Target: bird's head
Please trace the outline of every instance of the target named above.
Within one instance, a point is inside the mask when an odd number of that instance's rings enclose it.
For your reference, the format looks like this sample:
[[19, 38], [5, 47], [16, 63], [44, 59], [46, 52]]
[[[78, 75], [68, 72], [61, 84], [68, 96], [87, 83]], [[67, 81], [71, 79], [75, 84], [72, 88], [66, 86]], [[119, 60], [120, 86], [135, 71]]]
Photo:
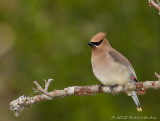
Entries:
[[107, 40], [105, 39], [106, 33], [101, 32], [97, 33], [97, 34], [93, 36], [91, 40], [91, 41], [87, 44], [91, 46], [91, 48], [101, 48], [106, 45], [109, 44]]

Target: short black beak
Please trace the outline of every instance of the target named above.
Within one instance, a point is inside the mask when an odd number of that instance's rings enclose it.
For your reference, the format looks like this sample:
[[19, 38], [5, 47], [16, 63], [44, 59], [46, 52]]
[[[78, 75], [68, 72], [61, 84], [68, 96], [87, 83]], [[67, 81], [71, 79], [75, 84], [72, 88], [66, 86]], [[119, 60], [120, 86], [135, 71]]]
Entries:
[[91, 42], [90, 42], [87, 44], [91, 46], [91, 47], [95, 45]]

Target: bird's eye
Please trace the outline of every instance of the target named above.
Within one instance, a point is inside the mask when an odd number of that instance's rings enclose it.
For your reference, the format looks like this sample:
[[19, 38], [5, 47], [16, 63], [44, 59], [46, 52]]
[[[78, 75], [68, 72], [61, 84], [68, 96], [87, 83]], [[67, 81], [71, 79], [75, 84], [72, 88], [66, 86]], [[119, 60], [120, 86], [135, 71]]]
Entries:
[[102, 42], [103, 40], [98, 41], [100, 42], [90, 42], [93, 44], [97, 46], [99, 46]]

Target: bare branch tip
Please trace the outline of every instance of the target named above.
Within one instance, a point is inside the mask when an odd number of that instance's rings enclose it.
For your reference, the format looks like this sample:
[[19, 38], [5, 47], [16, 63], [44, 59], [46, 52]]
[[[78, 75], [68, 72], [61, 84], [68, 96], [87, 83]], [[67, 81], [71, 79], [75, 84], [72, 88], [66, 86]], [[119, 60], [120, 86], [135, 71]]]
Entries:
[[35, 93], [40, 92], [38, 90], [33, 87], [31, 88], [33, 89]]
[[46, 91], [47, 93], [50, 83], [54, 80], [52, 79], [48, 79], [48, 81], [44, 80], [45, 82], [45, 86], [44, 91]]
[[156, 3], [154, 0], [148, 0], [149, 2], [149, 6], [152, 6], [158, 10], [159, 12], [158, 14], [160, 15], [160, 1], [158, 0], [157, 1]]
[[35, 86], [38, 82], [37, 81], [33, 81], [33, 83]]
[[159, 79], [157, 80], [160, 80], [160, 75], [159, 74], [155, 72], [155, 76]]
[[44, 79], [45, 84], [48, 82], [46, 81], [48, 80]]

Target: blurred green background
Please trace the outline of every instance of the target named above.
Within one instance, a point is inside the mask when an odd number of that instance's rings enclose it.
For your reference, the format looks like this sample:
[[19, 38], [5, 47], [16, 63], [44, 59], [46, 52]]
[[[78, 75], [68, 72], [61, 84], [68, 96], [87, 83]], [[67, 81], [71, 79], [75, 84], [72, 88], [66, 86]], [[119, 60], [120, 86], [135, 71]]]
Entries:
[[160, 73], [160, 17], [156, 9], [148, 6], [148, 1], [136, 0], [116, 0], [118, 1], [104, 0], [25, 0], [0, 0], [0, 121], [56, 121], [104, 121], [111, 120], [112, 116], [155, 116], [159, 121], [160, 95], [159, 91], [151, 90], [147, 91], [147, 94], [143, 96], [138, 96], [143, 109], [142, 113], [137, 112], [135, 105], [131, 98], [126, 96], [126, 94], [122, 94], [114, 96], [110, 94], [97, 94], [94, 96], [72, 96], [39, 103], [25, 110], [20, 117], [16, 118], [9, 109], [9, 102], [24, 94], [33, 96], [32, 91], [33, 81], [36, 80], [42, 85], [44, 85], [43, 79], [54, 78], [55, 81], [50, 85], [50, 90], [57, 89], [62, 89], [68, 86], [81, 85], [86, 85], [99, 84], [99, 82], [93, 75], [90, 62], [91, 50], [87, 44], [93, 35], [101, 31], [107, 33], [107, 38], [112, 46], [126, 56], [131, 62], [137, 74], [139, 81], [153, 80], [157, 80], [154, 75], [154, 72]]

